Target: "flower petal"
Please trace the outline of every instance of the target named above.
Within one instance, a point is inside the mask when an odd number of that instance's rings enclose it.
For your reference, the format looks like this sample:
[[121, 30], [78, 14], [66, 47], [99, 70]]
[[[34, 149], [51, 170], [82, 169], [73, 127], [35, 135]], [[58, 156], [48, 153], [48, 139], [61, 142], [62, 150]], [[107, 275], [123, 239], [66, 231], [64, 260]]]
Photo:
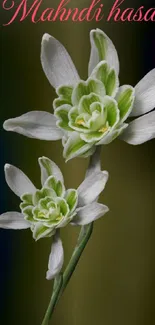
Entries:
[[62, 138], [63, 134], [61, 130], [56, 126], [57, 118], [53, 115], [47, 112], [43, 111], [32, 111], [15, 118], [9, 119], [4, 122], [3, 126], [6, 131], [13, 131], [31, 138], [34, 138], [42, 140], [58, 140]]
[[57, 124], [57, 126], [67, 131], [71, 131], [73, 130], [69, 127], [68, 122], [69, 124], [69, 119], [68, 115], [72, 107], [72, 106], [64, 104], [64, 105], [61, 106], [55, 109], [55, 116], [57, 116], [58, 120], [56, 124]]
[[44, 185], [45, 188], [49, 188], [54, 190], [54, 191], [58, 197], [63, 197], [65, 193], [65, 187], [63, 183], [64, 182], [61, 182], [60, 180], [56, 181], [58, 180], [53, 176], [49, 176], [45, 182]]
[[59, 87], [60, 86], [71, 85], [75, 86], [79, 79], [79, 76], [70, 56], [63, 45], [57, 40], [53, 37], [48, 34], [44, 34], [42, 39], [41, 50], [41, 61], [44, 72], [51, 85], [55, 88]]
[[42, 222], [37, 222], [34, 227], [32, 231], [33, 231], [33, 238], [37, 241], [42, 238], [49, 237], [50, 237], [55, 233], [55, 229], [51, 228], [53, 227], [50, 228], [46, 226], [44, 226]]
[[71, 136], [69, 138], [64, 146], [64, 150], [63, 155], [67, 160], [67, 161], [71, 159], [81, 155], [88, 151], [92, 146], [92, 144], [85, 143], [85, 141], [81, 140], [79, 133], [75, 132], [73, 132]]
[[7, 212], [0, 215], [0, 228], [7, 229], [12, 229], [17, 230], [22, 229], [26, 229], [30, 228], [30, 223], [28, 222], [24, 219], [24, 215], [22, 213], [14, 212]]
[[126, 85], [120, 87], [118, 92], [116, 96], [116, 101], [117, 99], [118, 106], [120, 113], [120, 121], [123, 122], [125, 121], [130, 114], [133, 108], [134, 101], [135, 97], [135, 90], [132, 86]]
[[31, 194], [35, 193], [36, 189], [35, 187], [26, 175], [19, 169], [12, 165], [6, 164], [5, 165], [4, 169], [5, 173], [5, 178], [7, 183], [10, 188], [16, 195], [20, 197], [24, 194], [27, 193], [31, 193]]
[[77, 210], [77, 214], [74, 218], [72, 222], [72, 224], [77, 225], [82, 225], [82, 226], [90, 223], [96, 220], [101, 217], [107, 212], [109, 211], [109, 208], [106, 206], [105, 205], [94, 202], [93, 203], [78, 209]]
[[132, 111], [130, 116], [138, 116], [146, 113], [150, 111], [154, 108], [155, 108], [155, 69], [153, 69], [136, 85], [135, 89], [135, 93], [136, 97], [135, 98], [134, 107]]
[[128, 127], [121, 136], [120, 138], [126, 142], [130, 144], [135, 145], [141, 144], [155, 138], [155, 111], [152, 112], [141, 117], [136, 119], [130, 123]]
[[54, 176], [57, 180], [62, 182], [63, 184], [64, 182], [63, 176], [60, 169], [59, 168], [53, 161], [46, 157], [40, 157], [38, 160], [40, 166], [41, 172], [41, 179], [42, 187], [46, 181], [47, 180], [49, 176]]
[[78, 188], [77, 190], [78, 192], [79, 197], [78, 204], [79, 207], [86, 205], [93, 202], [96, 198], [103, 190], [105, 186], [109, 176], [107, 171], [97, 171], [99, 172], [95, 172], [84, 180]]
[[128, 124], [124, 123], [122, 124], [121, 124], [117, 127], [112, 130], [104, 137], [95, 145], [106, 145], [110, 143], [118, 137], [128, 126]]
[[119, 74], [119, 62], [117, 52], [112, 42], [109, 38], [102, 30], [98, 29], [94, 30], [93, 29], [90, 33], [91, 49], [90, 59], [89, 63], [89, 67], [88, 69], [89, 75], [91, 74], [93, 70], [99, 62], [104, 60], [107, 61], [110, 66], [110, 67], [115, 69], [117, 74]]
[[69, 207], [70, 211], [71, 214], [75, 209], [77, 205], [78, 201], [78, 194], [77, 190], [73, 189], [68, 189], [70, 190], [67, 190], [65, 195], [65, 199]]
[[100, 80], [91, 78], [90, 78], [86, 81], [80, 81], [74, 89], [72, 95], [72, 100], [73, 106], [77, 106], [79, 103], [82, 97], [86, 95], [90, 95], [92, 93], [99, 96], [104, 97], [106, 93], [105, 90], [105, 88], [103, 84]]
[[96, 78], [101, 81], [104, 85], [106, 90], [106, 95], [108, 95], [114, 98], [118, 90], [119, 85], [119, 81], [118, 76], [115, 70], [110, 68], [110, 67], [107, 62], [108, 61], [102, 61], [100, 62], [99, 62], [92, 72], [91, 76], [92, 78]]
[[51, 252], [49, 258], [48, 266], [48, 270], [46, 274], [46, 278], [47, 280], [51, 280], [58, 274], [59, 274], [62, 268], [64, 261], [64, 253], [61, 239], [60, 238], [58, 230], [57, 232], [53, 238], [53, 244], [52, 242]]

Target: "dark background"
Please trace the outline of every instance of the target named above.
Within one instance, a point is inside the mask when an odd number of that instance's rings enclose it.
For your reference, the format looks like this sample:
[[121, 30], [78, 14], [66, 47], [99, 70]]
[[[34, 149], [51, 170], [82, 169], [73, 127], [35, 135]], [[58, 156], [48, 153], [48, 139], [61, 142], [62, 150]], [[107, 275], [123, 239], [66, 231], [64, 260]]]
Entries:
[[[109, 206], [110, 212], [103, 218], [96, 222], [93, 235], [83, 255], [75, 273], [55, 312], [52, 324], [57, 325], [151, 325], [155, 324], [155, 258], [154, 254], [155, 238], [155, 210], [154, 206], [155, 182], [155, 140], [135, 147], [117, 140], [108, 146], [104, 146], [102, 150], [102, 167], [110, 172], [110, 179], [100, 200]], [[3, 167], [6, 162], [12, 163], [23, 170], [39, 188], [40, 176], [37, 161], [39, 156], [47, 156], [56, 162], [64, 172], [66, 187], [77, 187], [83, 179], [88, 160], [75, 159], [65, 164], [62, 155], [62, 147], [61, 142], [47, 142], [29, 139], [19, 135], [5, 132], [2, 128], [2, 124], [5, 119], [17, 116], [32, 110], [39, 110], [52, 111], [52, 102], [55, 97], [55, 93], [48, 82], [42, 70], [40, 62], [40, 46], [42, 35], [46, 32], [60, 40], [65, 46], [71, 55], [82, 79], [87, 77], [87, 67], [90, 53], [89, 32], [92, 28], [98, 27], [104, 30], [113, 41], [118, 51], [121, 65], [120, 80], [121, 84], [129, 84], [134, 85], [150, 70], [155, 67], [155, 32], [154, 23], [140, 23], [88, 22], [78, 23], [68, 22], [44, 23], [32, 24], [28, 18], [23, 23], [15, 22], [9, 26], [1, 28], [1, 67], [2, 75], [0, 120], [1, 124], [0, 147], [0, 212], [18, 210], [19, 200], [10, 190], [5, 183]], [[30, 231], [10, 231], [0, 230], [0, 324], [33, 325], [40, 325], [51, 294], [52, 283], [45, 280], [49, 252], [51, 243], [50, 239], [45, 239], [35, 243], [32, 238]], [[66, 227], [62, 232], [66, 261], [68, 260], [76, 241], [79, 228]], [[147, 8], [155, 6], [155, 2], [126, 0], [123, 7], [137, 7], [144, 4]], [[90, 0], [72, 0], [72, 7], [87, 7]], [[44, 7], [55, 7], [60, 1], [53, 0], [44, 0]], [[105, 16], [113, 5], [113, 0], [104, 0]], [[1, 11], [0, 18], [3, 23], [8, 22], [9, 12]]]

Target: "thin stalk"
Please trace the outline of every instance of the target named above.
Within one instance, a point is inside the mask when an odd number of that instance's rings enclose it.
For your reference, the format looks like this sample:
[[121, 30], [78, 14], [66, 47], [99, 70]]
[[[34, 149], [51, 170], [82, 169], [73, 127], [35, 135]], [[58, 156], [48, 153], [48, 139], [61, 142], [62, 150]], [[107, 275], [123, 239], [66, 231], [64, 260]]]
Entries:
[[43, 321], [41, 325], [48, 325], [56, 304], [57, 300], [58, 297], [62, 286], [63, 280], [62, 274], [60, 274], [55, 278], [54, 282], [53, 291], [50, 302], [44, 317]]
[[82, 228], [79, 237], [78, 242], [74, 250], [73, 254], [65, 271], [63, 275], [63, 283], [60, 290], [59, 294], [58, 299], [59, 300], [69, 281], [76, 267], [83, 252], [92, 234], [93, 228], [93, 223], [88, 224], [90, 225], [84, 226]]

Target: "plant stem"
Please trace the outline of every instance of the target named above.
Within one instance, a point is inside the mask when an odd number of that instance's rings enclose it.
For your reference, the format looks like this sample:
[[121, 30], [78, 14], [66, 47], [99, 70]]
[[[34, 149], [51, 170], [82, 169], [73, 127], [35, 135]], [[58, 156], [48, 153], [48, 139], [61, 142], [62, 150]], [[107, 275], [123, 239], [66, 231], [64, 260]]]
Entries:
[[63, 283], [60, 290], [59, 294], [58, 299], [59, 300], [69, 281], [76, 267], [83, 252], [91, 236], [93, 229], [93, 223], [91, 223], [87, 225], [82, 227], [78, 240], [77, 244], [74, 250], [73, 254], [65, 271], [63, 275]]
[[62, 286], [63, 280], [62, 274], [59, 274], [55, 279], [54, 283], [52, 296], [48, 307], [42, 323], [41, 325], [48, 325], [56, 304], [57, 300], [58, 297]]

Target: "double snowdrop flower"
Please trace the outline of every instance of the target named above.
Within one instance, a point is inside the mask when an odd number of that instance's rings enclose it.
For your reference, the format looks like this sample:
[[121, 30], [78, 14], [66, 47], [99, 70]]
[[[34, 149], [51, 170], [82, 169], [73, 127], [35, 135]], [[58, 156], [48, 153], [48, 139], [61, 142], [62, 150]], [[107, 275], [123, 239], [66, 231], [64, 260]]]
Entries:
[[11, 165], [5, 164], [5, 176], [7, 184], [16, 195], [19, 196], [22, 201], [20, 205], [21, 212], [7, 212], [1, 215], [0, 216], [0, 228], [9, 229], [25, 229], [30, 228], [33, 234], [33, 238], [36, 240], [46, 237], [53, 237], [52, 249], [50, 254], [47, 275], [47, 279], [52, 279], [59, 273], [63, 265], [64, 256], [62, 243], [59, 234], [60, 228], [64, 227], [70, 223], [73, 225], [80, 225], [82, 226], [90, 223], [104, 215], [108, 211], [108, 207], [97, 202], [98, 195], [102, 192], [108, 179], [108, 173], [105, 171], [94, 171], [84, 180], [77, 190], [73, 189], [66, 190], [64, 184], [63, 176], [58, 166], [52, 161], [46, 157], [38, 158], [41, 171], [41, 188], [39, 191], [24, 173], [19, 169]]
[[41, 60], [43, 69], [50, 83], [56, 89], [57, 97], [53, 102], [54, 114], [38, 111], [33, 111], [16, 118], [5, 121], [4, 128], [9, 131], [13, 131], [29, 137], [46, 140], [57, 140], [62, 139], [64, 150], [63, 154], [66, 160], [79, 156], [82, 157], [88, 157], [94, 153], [96, 146], [104, 144], [108, 144], [118, 137], [128, 143], [135, 145], [141, 144], [155, 137], [155, 111], [149, 112], [155, 108], [155, 68], [151, 71], [134, 87], [126, 85], [120, 87], [119, 82], [119, 61], [117, 52], [112, 42], [103, 31], [97, 29], [91, 31], [90, 35], [91, 47], [91, 51], [88, 72], [89, 78], [85, 81], [81, 80], [73, 63], [68, 53], [62, 44], [58, 40], [47, 34], [43, 35], [41, 50]]

